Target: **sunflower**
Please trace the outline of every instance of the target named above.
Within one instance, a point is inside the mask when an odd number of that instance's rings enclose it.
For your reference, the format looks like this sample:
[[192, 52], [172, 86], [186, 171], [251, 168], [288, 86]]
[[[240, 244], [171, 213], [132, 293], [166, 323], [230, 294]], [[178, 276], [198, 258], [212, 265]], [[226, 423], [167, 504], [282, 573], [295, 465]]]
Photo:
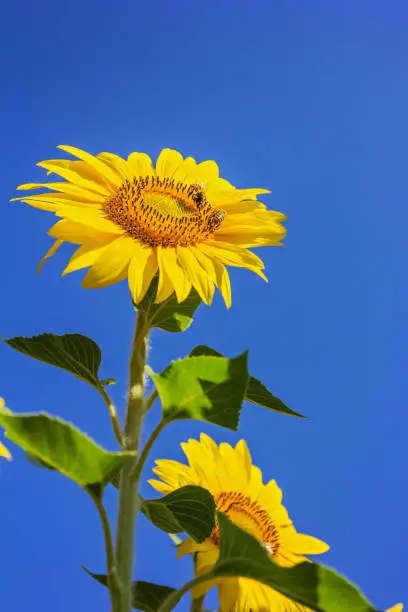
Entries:
[[286, 218], [283, 214], [269, 210], [256, 199], [258, 195], [270, 192], [265, 189], [238, 189], [220, 177], [217, 164], [210, 160], [198, 163], [191, 157], [183, 158], [179, 151], [162, 149], [154, 168], [149, 156], [143, 153], [132, 152], [126, 160], [112, 153], [101, 153], [95, 156], [74, 147], [60, 145], [60, 149], [78, 158], [74, 160], [57, 159], [40, 162], [38, 166], [65, 179], [57, 182], [22, 184], [17, 190], [49, 189], [49, 192], [15, 198], [36, 208], [52, 212], [60, 219], [47, 233], [56, 240], [38, 267], [65, 242], [79, 245], [62, 274], [89, 267], [82, 283], [85, 288], [99, 288], [119, 282], [127, 277], [133, 300], [136, 304], [141, 301], [157, 272], [159, 277], [156, 303], [161, 303], [175, 292], [178, 302], [185, 301], [193, 286], [206, 304], [212, 303], [215, 286], [219, 287], [228, 308], [231, 303], [231, 287], [226, 265], [248, 268], [265, 279], [263, 262], [247, 248], [280, 244], [286, 232], [281, 223]]
[[[11, 459], [11, 455], [7, 448], [0, 442], [0, 456], [9, 460]], [[5, 408], [5, 403], [4, 399], [0, 397], [0, 410]]]
[[[218, 445], [205, 434], [201, 434], [200, 441], [191, 439], [181, 445], [188, 461], [188, 465], [169, 460], [158, 460], [153, 471], [161, 480], [149, 480], [150, 484], [161, 493], [166, 494], [185, 485], [199, 485], [210, 491], [214, 498], [217, 510], [226, 514], [234, 523], [257, 539], [279, 565], [289, 567], [306, 560], [305, 554], [319, 554], [328, 550], [328, 545], [312, 536], [301, 534], [296, 531], [282, 502], [282, 493], [275, 480], [263, 485], [261, 469], [253, 465], [247, 444], [242, 439], [234, 448], [225, 442]], [[221, 579], [217, 584], [221, 612], [266, 612], [272, 610], [276, 612], [305, 611], [309, 609], [290, 600], [273, 589], [247, 578]], [[196, 570], [198, 574], [208, 572], [217, 560], [219, 553], [219, 534], [217, 526], [208, 540], [200, 544], [189, 537], [178, 547], [178, 557], [188, 553], [196, 553]], [[193, 598], [199, 598], [215, 584], [207, 582], [193, 590]]]

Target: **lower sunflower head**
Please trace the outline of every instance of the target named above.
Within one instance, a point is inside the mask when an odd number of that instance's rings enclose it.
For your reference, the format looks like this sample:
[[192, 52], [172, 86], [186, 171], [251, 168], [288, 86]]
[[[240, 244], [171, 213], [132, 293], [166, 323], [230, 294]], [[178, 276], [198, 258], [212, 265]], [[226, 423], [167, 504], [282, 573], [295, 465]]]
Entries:
[[282, 224], [286, 215], [268, 210], [256, 197], [269, 191], [264, 189], [238, 189], [220, 177], [217, 164], [213, 161], [196, 162], [192, 157], [183, 158], [176, 150], [165, 149], [161, 152], [154, 167], [149, 156], [142, 153], [131, 153], [126, 160], [112, 153], [101, 153], [95, 156], [74, 147], [60, 146], [62, 150], [75, 156], [77, 160], [47, 160], [37, 165], [64, 179], [56, 182], [22, 184], [18, 190], [50, 189], [45, 193], [14, 198], [37, 208], [52, 212], [60, 219], [48, 232], [56, 240], [42, 261], [52, 256], [65, 241], [79, 246], [62, 274], [89, 267], [82, 284], [88, 288], [105, 287], [127, 278], [133, 300], [137, 304], [142, 300], [155, 274], [159, 276], [156, 303], [162, 302], [174, 293], [180, 303], [184, 301], [193, 287], [205, 303], [210, 304], [213, 298], [215, 287], [219, 287], [228, 308], [231, 303], [231, 287], [226, 265], [247, 268], [264, 278], [262, 261], [247, 248], [280, 244], [286, 232]]
[[[226, 514], [235, 524], [258, 540], [279, 565], [290, 567], [308, 559], [306, 555], [322, 553], [328, 551], [329, 546], [317, 538], [297, 532], [282, 502], [282, 492], [274, 479], [264, 485], [260, 469], [253, 465], [247, 444], [242, 439], [234, 448], [225, 443], [219, 445], [202, 433], [199, 440], [190, 440], [181, 446], [188, 460], [188, 465], [168, 460], [157, 460], [154, 472], [162, 480], [149, 480], [150, 484], [164, 495], [185, 485], [199, 485], [210, 491], [214, 498], [217, 510]], [[291, 612], [308, 610], [303, 606], [291, 601], [276, 591], [257, 582], [246, 578], [221, 579], [217, 583], [221, 612], [266, 612], [272, 610]], [[219, 533], [217, 525], [209, 538], [200, 544], [188, 537], [178, 548], [178, 556], [196, 552], [196, 570], [198, 574], [208, 572], [217, 560], [219, 553]], [[215, 585], [207, 582], [193, 591], [193, 597], [199, 597]]]

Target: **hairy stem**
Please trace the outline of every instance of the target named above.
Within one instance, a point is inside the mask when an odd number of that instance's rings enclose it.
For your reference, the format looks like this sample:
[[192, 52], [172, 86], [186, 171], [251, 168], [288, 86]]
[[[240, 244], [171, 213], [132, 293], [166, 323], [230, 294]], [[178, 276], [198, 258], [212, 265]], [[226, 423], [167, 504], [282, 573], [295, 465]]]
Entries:
[[[137, 462], [137, 458], [124, 463], [121, 473], [119, 489], [119, 503], [116, 548], [116, 566], [121, 592], [121, 599], [120, 612], [130, 612], [132, 595], [131, 587], [132, 573], [134, 558], [134, 533], [136, 516], [139, 509], [139, 501], [136, 484], [132, 476]], [[134, 337], [130, 362], [130, 377], [126, 420], [122, 448], [128, 451], [138, 451], [143, 420], [144, 396], [144, 371], [147, 353], [147, 337], [148, 329], [145, 325], [143, 314], [139, 313]]]

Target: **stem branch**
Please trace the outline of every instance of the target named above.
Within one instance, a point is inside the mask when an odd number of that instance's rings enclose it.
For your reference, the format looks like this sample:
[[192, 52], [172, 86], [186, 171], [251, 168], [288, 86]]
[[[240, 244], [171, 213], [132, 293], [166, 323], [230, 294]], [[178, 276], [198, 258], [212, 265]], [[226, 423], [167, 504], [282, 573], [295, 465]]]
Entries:
[[188, 582], [179, 589], [170, 594], [166, 599], [160, 606], [157, 612], [170, 612], [177, 605], [184, 594], [194, 587], [214, 577], [211, 571], [210, 572], [194, 578]]
[[158, 394], [157, 389], [154, 389], [151, 394], [147, 399], [145, 402], [144, 407], [144, 414], [148, 414], [146, 413], [150, 410], [158, 396]]
[[116, 438], [121, 448], [123, 444], [123, 433], [120, 426], [117, 415], [115, 406], [111, 399], [104, 389], [100, 389], [100, 393], [104, 400], [108, 408], [110, 416], [113, 429]]
[[107, 564], [108, 582], [112, 607], [112, 612], [120, 612], [120, 601], [121, 595], [119, 586], [118, 577], [116, 572], [114, 550], [110, 526], [105, 507], [99, 497], [93, 497], [96, 506], [100, 517], [103, 529], [105, 544]]
[[138, 486], [139, 480], [145, 463], [149, 453], [154, 443], [159, 435], [166, 425], [166, 421], [161, 421], [155, 428], [150, 436], [143, 449], [137, 462], [132, 475], [132, 479], [136, 487]]

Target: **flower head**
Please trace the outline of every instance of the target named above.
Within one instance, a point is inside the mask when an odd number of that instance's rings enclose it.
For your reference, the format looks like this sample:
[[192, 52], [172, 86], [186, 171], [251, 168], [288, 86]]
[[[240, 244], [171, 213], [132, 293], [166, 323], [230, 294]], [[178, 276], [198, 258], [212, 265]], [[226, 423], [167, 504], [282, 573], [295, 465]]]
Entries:
[[263, 263], [248, 247], [280, 245], [286, 229], [280, 224], [286, 216], [268, 209], [256, 199], [258, 195], [269, 192], [265, 189], [238, 189], [220, 177], [217, 164], [213, 161], [196, 162], [192, 157], [183, 158], [176, 150], [162, 149], [154, 168], [149, 156], [143, 153], [131, 153], [126, 160], [112, 153], [101, 153], [95, 156], [74, 147], [60, 146], [62, 150], [79, 158], [75, 160], [58, 159], [39, 162], [39, 166], [66, 179], [58, 182], [24, 184], [19, 186], [19, 190], [49, 189], [49, 192], [16, 198], [36, 208], [52, 212], [60, 219], [47, 233], [57, 239], [42, 261], [52, 256], [64, 241], [79, 246], [62, 274], [89, 267], [82, 284], [85, 288], [97, 288], [113, 284], [127, 278], [133, 299], [136, 304], [142, 300], [154, 276], [159, 275], [156, 303], [162, 302], [175, 292], [178, 302], [185, 301], [193, 286], [206, 304], [210, 304], [217, 285], [229, 308], [231, 301], [231, 291], [227, 265], [248, 268], [264, 278]]
[[[225, 443], [218, 445], [206, 435], [201, 434], [200, 441], [191, 439], [181, 446], [188, 460], [188, 465], [169, 460], [157, 460], [154, 472], [161, 480], [149, 480], [150, 484], [157, 490], [165, 494], [186, 485], [199, 485], [210, 491], [214, 498], [217, 510], [226, 514], [234, 523], [257, 539], [279, 565], [289, 567], [306, 560], [305, 555], [322, 553], [328, 551], [329, 546], [317, 538], [297, 532], [282, 502], [282, 493], [275, 480], [263, 485], [262, 473], [259, 468], [253, 465], [247, 444], [242, 439], [234, 448]], [[290, 600], [276, 591], [248, 578], [220, 579], [218, 586], [221, 612], [266, 612], [271, 610], [300, 612], [308, 609]], [[196, 570], [198, 574], [209, 571], [219, 556], [219, 534], [216, 526], [209, 539], [200, 544], [189, 537], [178, 548], [178, 557], [188, 553], [196, 553]], [[199, 597], [214, 585], [206, 582], [193, 591], [193, 597]]]

